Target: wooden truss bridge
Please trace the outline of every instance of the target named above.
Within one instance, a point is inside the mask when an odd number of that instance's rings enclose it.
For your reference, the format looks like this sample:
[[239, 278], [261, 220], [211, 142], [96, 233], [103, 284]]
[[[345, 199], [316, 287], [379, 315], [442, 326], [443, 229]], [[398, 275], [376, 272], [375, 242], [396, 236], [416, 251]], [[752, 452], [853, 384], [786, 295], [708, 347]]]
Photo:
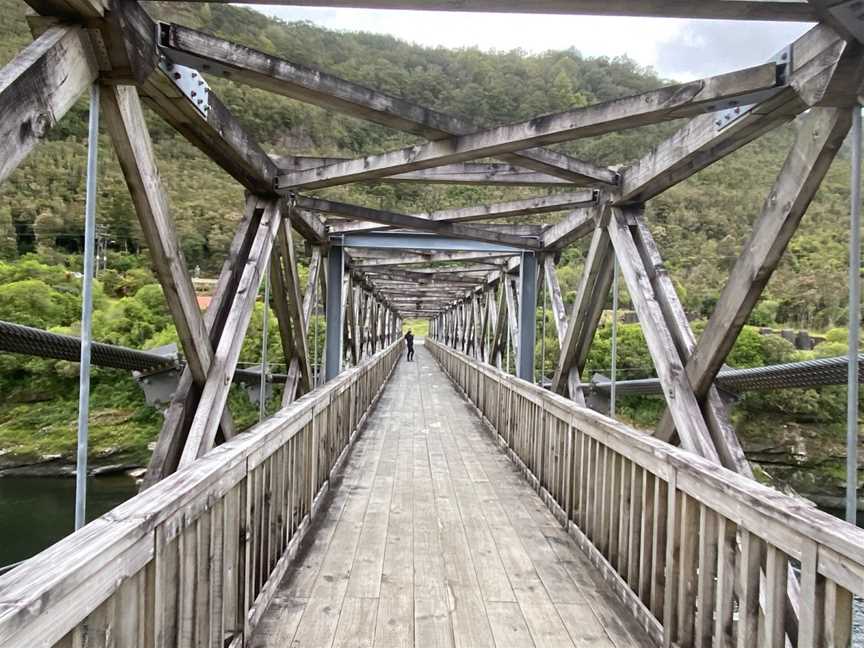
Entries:
[[[180, 25], [155, 22], [136, 0], [28, 0], [34, 42], [0, 72], [0, 180], [5, 180], [88, 88], [103, 115], [181, 342], [185, 362], [140, 494], [0, 578], [0, 645], [6, 647], [473, 646], [691, 646], [846, 647], [850, 642], [854, 595], [864, 595], [864, 532], [755, 482], [715, 384], [719, 370], [850, 129], [864, 77], [864, 26], [860, 1], [669, 0], [294, 0], [293, 5], [809, 21], [814, 27], [763, 65], [490, 129]], [[796, 139], [702, 335], [694, 336], [643, 214], [645, 202], [771, 130], [793, 121]], [[200, 313], [142, 113], [144, 103], [248, 190], [245, 209], [207, 312]], [[359, 159], [268, 156], [207, 84], [206, 77], [221, 77], [415, 135], [421, 144]], [[580, 377], [609, 292], [616, 259], [642, 326], [668, 411], [652, 437], [586, 408]], [[239, 435], [227, 405], [228, 392], [259, 288], [267, 267], [288, 371], [281, 411]], [[536, 198], [414, 215], [316, 198], [315, 190], [356, 182], [460, 183], [544, 188]], [[681, 118], [687, 123], [643, 158], [615, 170], [572, 157], [547, 146]], [[533, 384], [537, 290], [546, 282], [562, 351], [550, 390]], [[591, 245], [577, 296], [568, 314], [557, 283], [555, 263], [562, 249], [587, 236]], [[327, 308], [326, 382], [317, 388], [305, 334], [320, 289]], [[432, 327], [413, 364], [400, 361], [402, 321], [429, 318]], [[501, 219], [565, 211], [567, 216], [550, 225], [500, 224]], [[310, 254], [308, 285], [301, 287], [296, 257], [301, 238]], [[508, 347], [516, 353], [515, 377], [502, 361]]]

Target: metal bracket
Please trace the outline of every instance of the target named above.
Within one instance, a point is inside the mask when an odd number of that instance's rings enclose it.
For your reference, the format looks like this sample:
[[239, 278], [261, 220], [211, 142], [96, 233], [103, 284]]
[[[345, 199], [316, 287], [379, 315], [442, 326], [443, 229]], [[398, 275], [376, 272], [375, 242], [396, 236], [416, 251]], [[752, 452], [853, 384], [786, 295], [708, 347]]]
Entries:
[[[258, 405], [261, 400], [261, 387], [260, 383], [261, 367], [259, 364], [258, 366], [247, 368], [244, 373], [257, 375], [257, 378], [247, 381], [245, 376], [241, 381], [241, 385], [246, 393], [248, 400], [254, 405]], [[273, 381], [268, 369], [265, 381], [265, 399], [268, 400], [273, 396]]]
[[609, 394], [598, 388], [597, 385], [603, 383], [608, 383], [610, 379], [606, 376], [598, 373], [595, 373], [587, 385], [583, 384], [583, 390], [585, 397], [587, 407], [595, 411], [608, 416], [611, 409], [611, 403]]
[[[777, 93], [780, 88], [776, 87], [747, 95], [723, 102], [727, 108], [717, 111], [715, 122], [718, 130], [722, 130], [734, 123], [747, 114], [757, 105]], [[770, 59], [777, 64], [777, 86], [782, 86], [786, 84], [789, 71], [791, 67], [793, 54], [792, 46], [790, 44]], [[719, 106], [711, 106], [712, 112]]]
[[210, 110], [209, 99], [209, 86], [199, 72], [193, 68], [176, 63], [167, 58], [164, 54], [160, 57], [159, 66], [166, 75], [199, 112], [206, 118]]
[[146, 402], [153, 407], [161, 407], [170, 403], [178, 385], [181, 369], [179, 362], [178, 348], [176, 344], [170, 344], [147, 351], [174, 361], [174, 366], [150, 371], [132, 371], [133, 378], [144, 393]]

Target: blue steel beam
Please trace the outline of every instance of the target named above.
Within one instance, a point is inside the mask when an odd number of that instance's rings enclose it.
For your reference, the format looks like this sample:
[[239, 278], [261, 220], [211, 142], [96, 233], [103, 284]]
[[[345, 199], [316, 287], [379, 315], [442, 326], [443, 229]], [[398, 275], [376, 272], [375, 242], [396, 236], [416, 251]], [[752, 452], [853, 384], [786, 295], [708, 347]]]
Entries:
[[535, 253], [526, 252], [522, 254], [520, 269], [518, 302], [518, 328], [519, 340], [517, 348], [517, 377], [534, 383], [534, 356], [536, 337], [537, 281], [537, 259]]
[[344, 234], [342, 243], [345, 247], [410, 250], [492, 252], [499, 253], [519, 253], [523, 250], [516, 247], [488, 242], [460, 239], [432, 234], [404, 233], [365, 233], [361, 234]]
[[331, 246], [327, 255], [327, 279], [326, 324], [325, 369], [325, 380], [328, 381], [336, 377], [341, 373], [342, 363], [343, 301], [342, 297], [344, 273], [344, 251], [342, 246], [331, 240]]

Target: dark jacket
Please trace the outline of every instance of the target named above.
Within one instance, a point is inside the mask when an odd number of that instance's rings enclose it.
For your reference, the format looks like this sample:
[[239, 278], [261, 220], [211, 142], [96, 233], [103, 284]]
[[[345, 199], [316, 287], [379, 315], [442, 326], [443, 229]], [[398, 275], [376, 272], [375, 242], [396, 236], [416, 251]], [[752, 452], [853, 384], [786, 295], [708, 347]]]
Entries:
[[413, 349], [414, 341], [414, 335], [410, 333], [408, 333], [405, 337], [406, 344], [409, 349]]

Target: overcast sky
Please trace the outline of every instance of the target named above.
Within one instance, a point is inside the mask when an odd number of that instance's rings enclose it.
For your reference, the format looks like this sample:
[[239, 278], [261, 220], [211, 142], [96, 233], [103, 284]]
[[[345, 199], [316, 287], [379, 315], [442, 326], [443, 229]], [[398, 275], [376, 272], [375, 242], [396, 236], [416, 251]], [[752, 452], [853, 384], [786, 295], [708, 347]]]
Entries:
[[367, 10], [351, 9], [317, 9], [269, 6], [255, 6], [260, 11], [289, 21], [307, 20], [331, 29], [391, 34], [407, 41], [429, 46], [462, 47], [478, 47], [484, 50], [508, 50], [519, 48], [532, 52], [574, 47], [587, 56], [614, 56], [626, 54], [642, 65], [653, 67], [664, 77], [683, 81], [729, 71], [763, 62], [809, 28], [807, 24], [591, 17]]

